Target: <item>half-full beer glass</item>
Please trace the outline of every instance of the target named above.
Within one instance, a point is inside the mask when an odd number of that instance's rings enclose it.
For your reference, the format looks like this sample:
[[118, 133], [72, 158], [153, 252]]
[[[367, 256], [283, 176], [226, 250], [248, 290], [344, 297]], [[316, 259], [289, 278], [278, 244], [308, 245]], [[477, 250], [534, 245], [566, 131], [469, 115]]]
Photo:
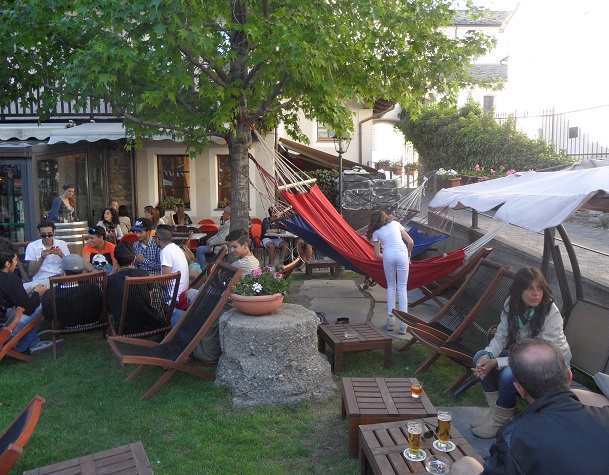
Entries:
[[412, 458], [416, 458], [420, 456], [421, 451], [420, 446], [420, 442], [422, 431], [423, 426], [421, 421], [408, 421], [407, 427], [408, 429], [408, 440], [409, 446], [408, 453]]
[[447, 450], [451, 448], [450, 437], [450, 432], [452, 416], [450, 411], [444, 411], [440, 410], [437, 415], [438, 421], [438, 441], [436, 445], [438, 449], [443, 450]]

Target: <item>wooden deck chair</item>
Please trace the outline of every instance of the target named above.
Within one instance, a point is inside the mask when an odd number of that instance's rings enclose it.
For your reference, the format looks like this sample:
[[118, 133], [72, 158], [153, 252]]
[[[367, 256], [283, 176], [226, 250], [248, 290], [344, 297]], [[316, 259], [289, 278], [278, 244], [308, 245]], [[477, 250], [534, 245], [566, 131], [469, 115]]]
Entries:
[[14, 466], [23, 453], [23, 449], [33, 434], [40, 418], [45, 399], [37, 394], [0, 437], [0, 475], [7, 475]]
[[188, 365], [192, 353], [221, 312], [241, 274], [242, 270], [223, 263], [218, 263], [204, 285], [177, 324], [165, 337], [160, 343], [147, 340], [136, 339], [121, 337], [108, 337], [108, 343], [123, 365], [128, 364], [138, 364], [137, 369], [126, 379], [130, 381], [141, 375], [148, 366], [159, 366], [164, 372], [154, 385], [140, 399], [148, 399], [158, 392], [167, 381], [178, 371], [183, 371], [206, 380], [213, 380], [213, 375], [203, 370]]
[[284, 279], [287, 279], [291, 274], [302, 262], [302, 260], [300, 256], [299, 256], [287, 265], [281, 267], [278, 272], [281, 273]]
[[52, 327], [50, 331], [53, 343], [53, 356], [57, 360], [57, 337], [63, 334], [87, 331], [101, 328], [104, 339], [109, 323], [105, 298], [107, 283], [107, 274], [105, 270], [93, 272], [68, 276], [51, 277], [49, 280], [50, 304], [43, 297], [43, 312], [47, 317], [52, 315]]
[[[460, 326], [463, 322], [479, 309], [488, 293], [492, 292], [503, 271], [509, 269], [504, 266], [487, 260], [482, 259], [463, 284], [438, 314], [427, 323], [408, 313], [394, 310], [393, 314], [401, 321], [405, 322], [408, 326], [407, 331], [413, 336], [400, 351], [403, 351], [411, 347], [415, 342], [420, 342], [436, 351]], [[440, 355], [435, 354], [423, 363], [416, 371], [425, 371]]]
[[228, 252], [226, 247], [222, 247], [221, 249], [207, 265], [199, 275], [195, 279], [191, 284], [189, 288], [198, 290], [202, 287], [219, 262], [223, 262]]
[[481, 259], [485, 258], [493, 251], [494, 247], [487, 247], [489, 248], [484, 248], [474, 256], [454, 274], [450, 275], [445, 278], [426, 285], [419, 288], [424, 294], [424, 296], [414, 302], [409, 304], [409, 308], [413, 308], [431, 299], [441, 307], [443, 307], [446, 303], [439, 299], [439, 296], [443, 294], [449, 289], [460, 285], [468, 274], [472, 271]]
[[114, 315], [113, 328], [117, 334], [132, 337], [145, 337], [166, 332], [171, 329], [170, 319], [176, 305], [181, 272], [167, 274], [138, 277], [125, 277], [121, 315]]
[[473, 358], [476, 352], [486, 347], [489, 342], [489, 336], [499, 324], [501, 315], [503, 311], [510, 287], [513, 283], [515, 274], [511, 271], [504, 270], [490, 292], [486, 293], [477, 310], [469, 316], [438, 350], [438, 354], [447, 356], [464, 367], [464, 373], [447, 388], [445, 392], [452, 392], [472, 376]]
[[43, 316], [41, 315], [33, 319], [26, 325], [15, 335], [11, 339], [10, 336], [19, 323], [23, 315], [24, 308], [18, 306], [9, 317], [5, 324], [0, 329], [0, 362], [6, 355], [25, 362], [32, 360], [30, 355], [18, 352], [13, 349], [24, 336], [38, 324], [42, 321]]

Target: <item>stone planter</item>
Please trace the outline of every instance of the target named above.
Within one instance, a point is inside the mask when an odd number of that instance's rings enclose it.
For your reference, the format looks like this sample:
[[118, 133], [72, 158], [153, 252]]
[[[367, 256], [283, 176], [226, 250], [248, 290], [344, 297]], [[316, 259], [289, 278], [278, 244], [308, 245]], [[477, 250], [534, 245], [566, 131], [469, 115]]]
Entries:
[[235, 294], [231, 294], [231, 299], [235, 308], [244, 314], [253, 316], [266, 315], [273, 313], [283, 304], [283, 295], [277, 293], [272, 295], [252, 296], [247, 296]]

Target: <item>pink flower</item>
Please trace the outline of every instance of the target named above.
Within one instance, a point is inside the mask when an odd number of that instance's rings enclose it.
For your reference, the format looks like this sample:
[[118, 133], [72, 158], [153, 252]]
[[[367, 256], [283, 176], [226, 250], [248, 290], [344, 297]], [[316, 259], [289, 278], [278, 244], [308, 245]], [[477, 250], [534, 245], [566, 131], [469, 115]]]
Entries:
[[479, 164], [476, 164], [475, 166], [475, 170], [478, 171], [480, 170], [480, 168]]
[[483, 176], [478, 180], [483, 181], [490, 179], [487, 177], [489, 176]]
[[275, 279], [282, 279], [283, 277], [284, 276], [280, 273], [274, 273], [273, 276]]
[[502, 171], [506, 169], [505, 168], [504, 166], [500, 166], [500, 170]]
[[269, 266], [265, 266], [264, 270], [267, 271], [273, 271], [273, 268]]
[[260, 269], [255, 269], [252, 271], [252, 275], [255, 276], [259, 276], [264, 272]]
[[491, 174], [494, 174], [495, 172], [495, 170], [491, 168], [490, 171]]
[[515, 172], [515, 170], [511, 169], [512, 170], [508, 170], [506, 173], [506, 177], [508, 175], [513, 175]]

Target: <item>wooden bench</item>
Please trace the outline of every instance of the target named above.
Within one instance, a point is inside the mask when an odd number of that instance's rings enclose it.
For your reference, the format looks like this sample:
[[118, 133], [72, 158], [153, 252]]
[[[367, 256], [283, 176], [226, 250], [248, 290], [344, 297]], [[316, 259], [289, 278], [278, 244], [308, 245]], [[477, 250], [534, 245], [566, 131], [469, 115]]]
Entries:
[[347, 418], [349, 423], [349, 435], [348, 452], [350, 457], [357, 458], [359, 446], [359, 425], [401, 421], [436, 416], [437, 411], [424, 391], [419, 399], [411, 397], [412, 382], [418, 382], [416, 378], [343, 378], [342, 419]]
[[[336, 374], [342, 370], [342, 358], [343, 352], [356, 351], [361, 351], [375, 349], [380, 349], [384, 350], [384, 368], [390, 368], [392, 361], [392, 338], [383, 333], [379, 332], [374, 326], [368, 323], [362, 324], [339, 324], [318, 326], [318, 350], [324, 354], [326, 342], [333, 351], [332, 369]], [[351, 337], [346, 336], [347, 331], [355, 336]]]
[[153, 475], [153, 472], [141, 441], [134, 443], [74, 459], [69, 460], [48, 466], [25, 471], [23, 475], [41, 475], [64, 474], [68, 473], [74, 475], [85, 474], [92, 475], [97, 474], [128, 473], [132, 475]]
[[314, 269], [324, 269], [329, 268], [330, 274], [334, 275], [340, 273], [340, 264], [330, 259], [322, 259], [324, 260], [305, 261], [306, 273], [307, 276], [312, 276]]

